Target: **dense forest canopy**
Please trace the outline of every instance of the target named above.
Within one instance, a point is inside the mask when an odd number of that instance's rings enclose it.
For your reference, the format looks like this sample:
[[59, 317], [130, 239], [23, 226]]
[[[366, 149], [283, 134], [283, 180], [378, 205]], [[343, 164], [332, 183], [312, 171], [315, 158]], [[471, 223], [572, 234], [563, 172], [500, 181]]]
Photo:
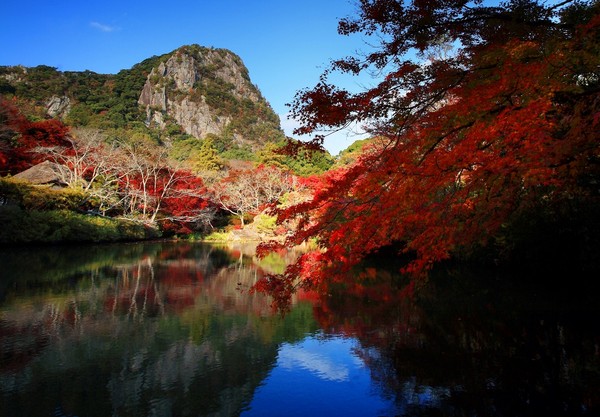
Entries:
[[[290, 246], [314, 237], [319, 249], [305, 255], [283, 275], [262, 281], [262, 289], [279, 292], [283, 297], [298, 284], [316, 285], [343, 273], [372, 253], [392, 245], [409, 260], [403, 270], [419, 276], [440, 260], [473, 255], [484, 248], [498, 256], [518, 256], [519, 244], [535, 252], [539, 243], [568, 258], [574, 268], [594, 260], [597, 249], [600, 164], [598, 125], [600, 120], [600, 2], [594, 1], [559, 1], [510, 0], [493, 7], [482, 1], [360, 0], [356, 16], [340, 20], [338, 31], [342, 35], [363, 34], [375, 50], [333, 61], [316, 86], [299, 92], [292, 104], [292, 115], [303, 123], [296, 133], [310, 134], [359, 122], [376, 139], [354, 163], [328, 172], [316, 183], [312, 200], [279, 211], [280, 221], [298, 219], [300, 228], [286, 242]], [[328, 80], [334, 72], [357, 74], [371, 71], [381, 75], [377, 84], [357, 93], [340, 88]], [[323, 137], [317, 137], [314, 144], [320, 145]]]

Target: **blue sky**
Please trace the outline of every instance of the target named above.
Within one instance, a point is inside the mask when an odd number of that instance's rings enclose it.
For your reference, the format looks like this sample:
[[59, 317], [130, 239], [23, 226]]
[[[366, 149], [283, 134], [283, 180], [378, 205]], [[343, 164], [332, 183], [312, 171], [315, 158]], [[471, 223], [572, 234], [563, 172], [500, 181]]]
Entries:
[[[100, 73], [116, 73], [152, 56], [167, 53], [183, 45], [195, 43], [204, 46], [230, 49], [241, 57], [249, 70], [251, 79], [279, 115], [286, 133], [291, 134], [292, 122], [286, 121], [287, 103], [291, 102], [295, 93], [300, 89], [313, 86], [330, 60], [350, 54], [366, 46], [361, 38], [337, 35], [337, 23], [340, 18], [353, 14], [355, 8], [353, 0], [215, 0], [155, 1], [122, 0], [88, 1], [56, 0], [52, 1], [4, 0], [0, 17], [0, 65], [50, 65], [64, 71], [89, 70]], [[358, 137], [342, 134], [326, 140], [325, 146], [334, 154], [350, 145]], [[365, 85], [365, 80], [348, 80], [356, 86]]]

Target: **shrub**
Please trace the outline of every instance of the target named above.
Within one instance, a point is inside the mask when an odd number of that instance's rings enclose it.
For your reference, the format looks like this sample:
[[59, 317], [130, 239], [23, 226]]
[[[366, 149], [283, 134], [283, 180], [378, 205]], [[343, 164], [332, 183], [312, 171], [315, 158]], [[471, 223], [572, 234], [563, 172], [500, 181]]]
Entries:
[[229, 239], [229, 233], [227, 232], [214, 231], [203, 239], [204, 241], [213, 242], [221, 242], [228, 241]]
[[27, 182], [12, 178], [0, 178], [0, 196], [5, 202], [5, 204], [10, 203], [16, 204], [25, 209], [32, 210], [76, 210], [83, 204], [86, 199], [86, 194], [81, 190], [77, 190], [68, 188], [62, 189], [53, 189], [40, 185], [34, 185]]
[[277, 224], [276, 225], [277, 218], [274, 216], [270, 216], [266, 214], [262, 213], [255, 217], [253, 223], [255, 228], [259, 233], [263, 234], [267, 234], [271, 235], [274, 234]]
[[17, 206], [5, 206], [0, 208], [0, 222], [3, 226], [0, 230], [0, 243], [44, 243], [67, 242], [109, 242], [123, 240], [137, 240], [160, 237], [160, 231], [127, 220], [102, 217], [81, 214], [65, 210], [49, 210], [45, 211], [35, 210], [26, 211]]

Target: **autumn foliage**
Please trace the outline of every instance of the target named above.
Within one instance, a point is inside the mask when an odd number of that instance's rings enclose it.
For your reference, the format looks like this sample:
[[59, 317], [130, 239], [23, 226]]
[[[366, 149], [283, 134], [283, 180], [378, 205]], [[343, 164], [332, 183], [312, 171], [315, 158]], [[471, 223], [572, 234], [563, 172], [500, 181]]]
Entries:
[[[79, 207], [73, 207], [74, 211], [99, 214], [104, 216], [123, 217], [135, 222], [156, 225], [170, 233], [187, 233], [208, 228], [216, 207], [208, 199], [208, 192], [201, 178], [171, 165], [164, 150], [157, 146], [134, 138], [130, 141], [114, 140], [110, 143], [102, 132], [89, 129], [71, 129], [58, 119], [32, 121], [23, 115], [15, 104], [7, 100], [0, 100], [0, 174], [17, 174], [43, 161], [53, 162], [55, 173], [66, 190], [54, 190], [62, 199], [70, 191], [86, 192]], [[8, 181], [0, 192], [4, 199], [10, 197], [8, 187], [20, 187]], [[28, 199], [37, 198], [29, 191], [38, 189], [22, 186], [20, 191], [29, 193]], [[45, 200], [38, 203], [42, 208], [48, 205]], [[21, 204], [23, 209], [29, 209]]]
[[[292, 106], [294, 116], [304, 123], [297, 133], [315, 133], [322, 129], [340, 128], [357, 121], [377, 139], [353, 165], [328, 172], [318, 180], [312, 200], [278, 211], [280, 221], [299, 219], [299, 230], [285, 242], [291, 246], [315, 237], [318, 249], [306, 254], [282, 276], [268, 278], [259, 284], [259, 290], [288, 292], [300, 285], [318, 285], [326, 280], [341, 276], [368, 255], [394, 243], [409, 260], [402, 270], [419, 276], [437, 262], [487, 246], [516, 219], [536, 213], [556, 212], [567, 206], [575, 213], [585, 207], [598, 206], [600, 101], [600, 3], [564, 1], [554, 5], [538, 1], [514, 0], [492, 8], [477, 2], [363, 0], [357, 18], [341, 20], [339, 27], [341, 35], [361, 33], [380, 40], [379, 48], [366, 55], [335, 60], [315, 87], [299, 92]], [[384, 74], [373, 88], [357, 93], [338, 88], [327, 80], [332, 71], [360, 74], [374, 68]]]
[[242, 227], [246, 215], [256, 216], [260, 211], [264, 210], [267, 206], [277, 204], [283, 196], [294, 188], [294, 177], [290, 172], [276, 167], [261, 164], [255, 167], [249, 167], [238, 169], [231, 169], [213, 188], [213, 197], [225, 211], [239, 217]]
[[70, 128], [56, 119], [36, 121], [30, 121], [20, 113], [16, 106], [0, 97], [0, 175], [17, 173], [45, 159], [32, 151], [40, 145], [51, 146], [63, 146], [67, 143], [66, 138]]

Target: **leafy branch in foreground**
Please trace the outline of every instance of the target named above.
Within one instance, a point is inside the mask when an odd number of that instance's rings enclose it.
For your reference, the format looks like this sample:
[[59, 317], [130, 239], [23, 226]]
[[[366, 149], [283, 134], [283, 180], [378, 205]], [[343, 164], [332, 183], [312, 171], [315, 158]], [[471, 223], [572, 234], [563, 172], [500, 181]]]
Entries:
[[[596, 1], [582, 2], [566, 1], [553, 5], [538, 1], [516, 0], [491, 8], [478, 1], [431, 1], [363, 0], [357, 18], [341, 20], [339, 27], [340, 34], [364, 33], [380, 40], [379, 48], [363, 57], [350, 57], [334, 61], [315, 88], [299, 91], [292, 106], [292, 115], [303, 123], [296, 133], [314, 133], [322, 129], [341, 128], [351, 123], [361, 123], [376, 139], [354, 163], [323, 175], [314, 187], [313, 199], [278, 211], [279, 222], [297, 218], [300, 227], [286, 242], [287, 247], [315, 238], [319, 249], [301, 257], [285, 274], [259, 283], [259, 290], [291, 292], [298, 285], [317, 286], [326, 280], [340, 278], [369, 254], [393, 244], [410, 259], [403, 270], [419, 277], [437, 262], [490, 245], [498, 235], [516, 219], [542, 212], [555, 213], [569, 207], [564, 219], [586, 206], [598, 207], [600, 171], [600, 93], [600, 4]], [[333, 70], [357, 74], [374, 68], [386, 75], [373, 87], [356, 94], [331, 84], [327, 78]], [[593, 238], [599, 226], [590, 219], [581, 232]], [[264, 245], [258, 252], [275, 249], [273, 245]], [[441, 38], [449, 47], [439, 52]], [[416, 51], [416, 59], [406, 58]], [[320, 145], [318, 136], [313, 145]]]

